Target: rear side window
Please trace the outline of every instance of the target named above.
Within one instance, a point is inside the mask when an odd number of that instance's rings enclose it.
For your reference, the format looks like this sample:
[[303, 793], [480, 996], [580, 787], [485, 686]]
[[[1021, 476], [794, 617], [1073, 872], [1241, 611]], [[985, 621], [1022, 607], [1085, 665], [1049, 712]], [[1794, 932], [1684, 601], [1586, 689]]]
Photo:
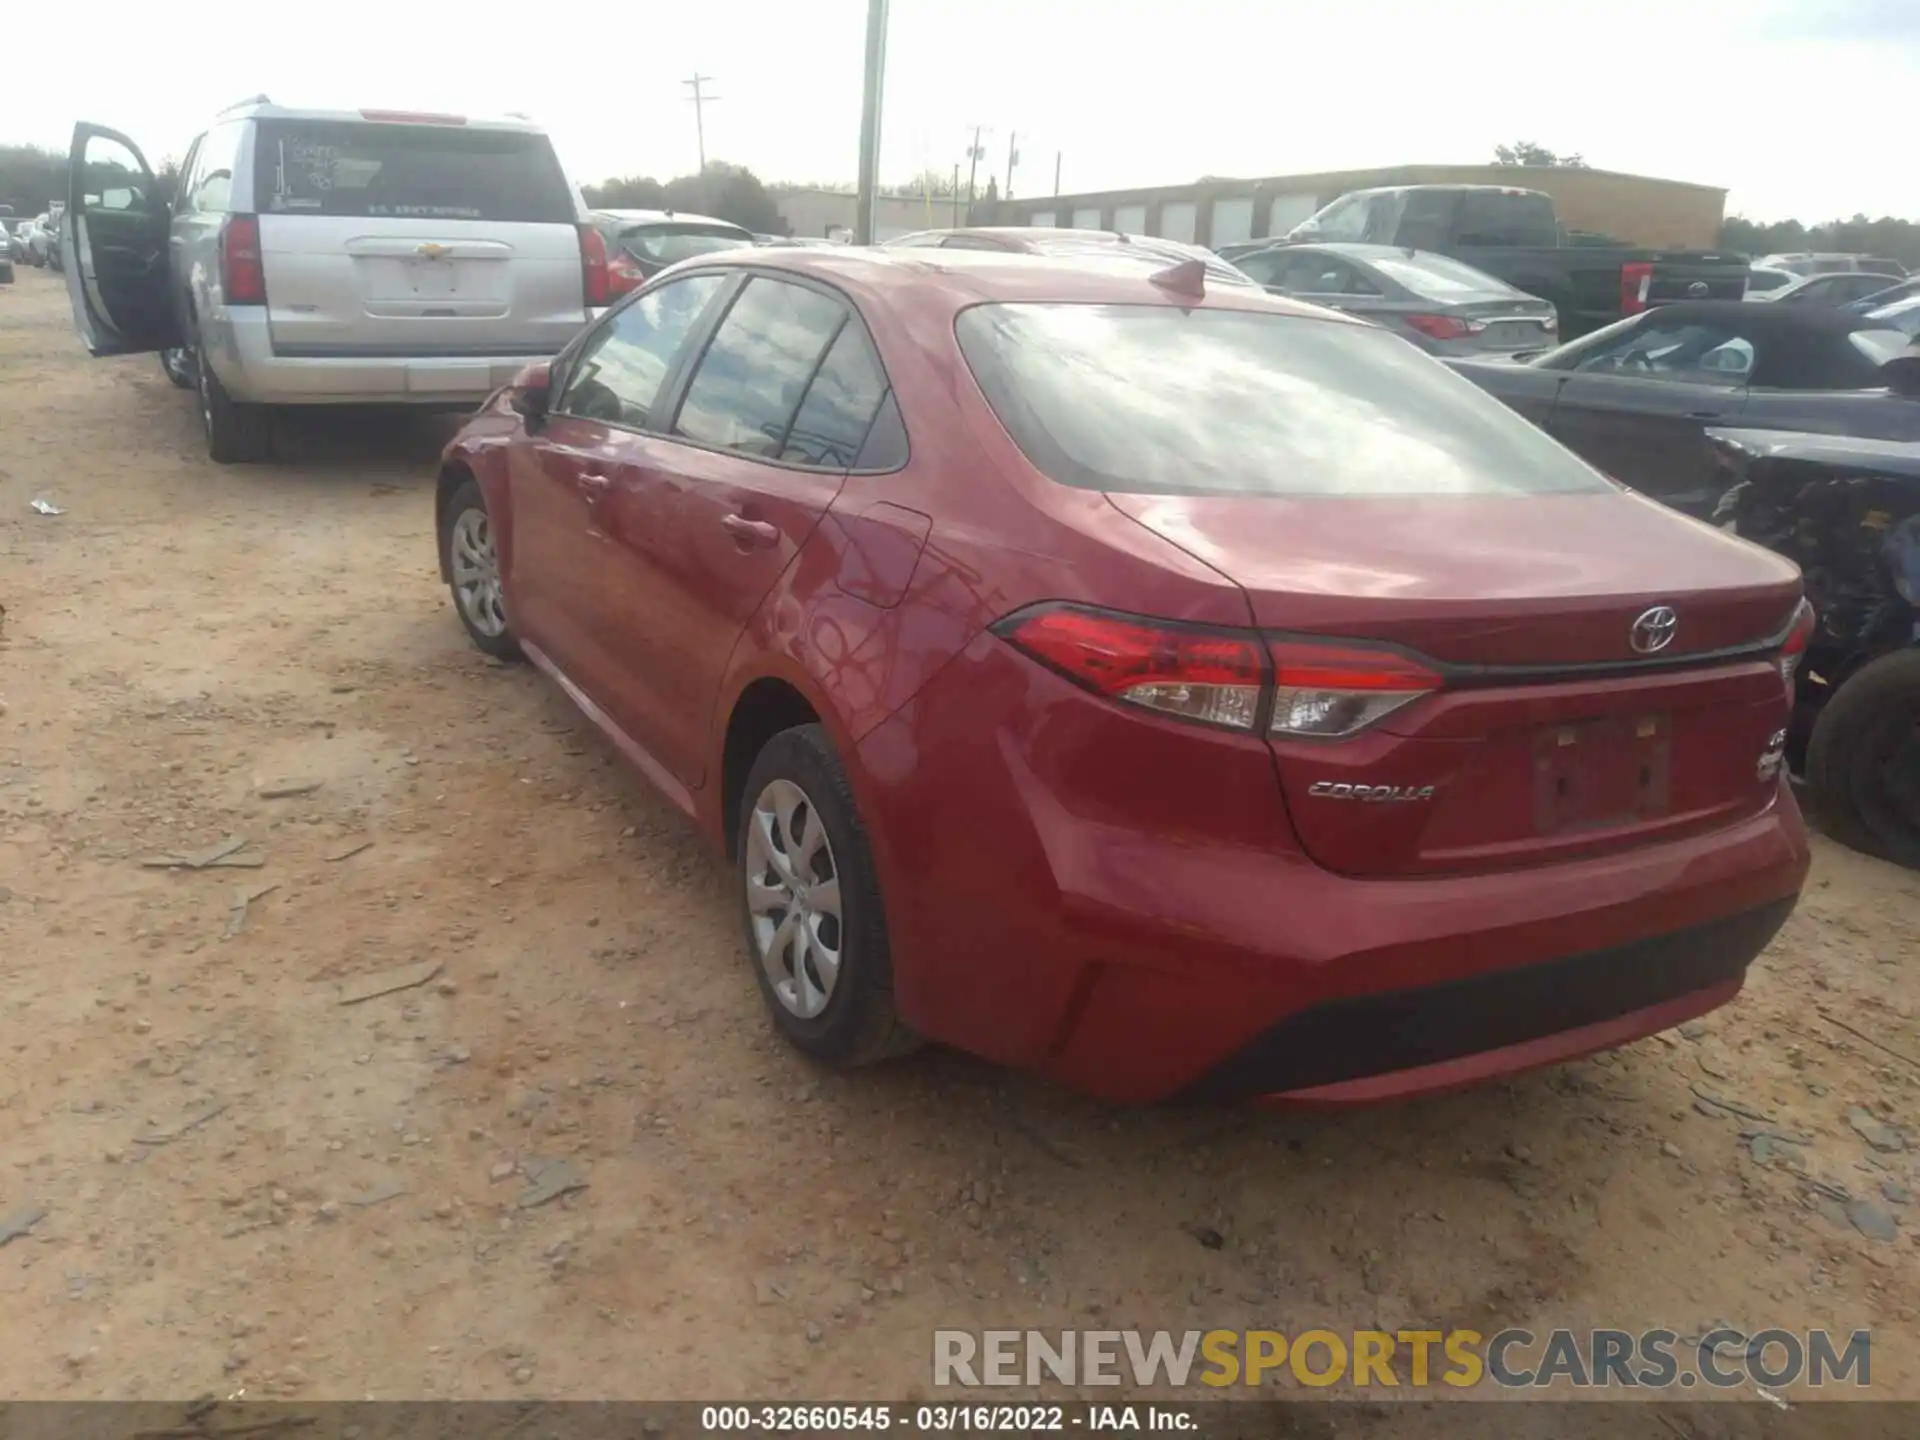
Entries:
[[355, 217], [570, 223], [575, 219], [572, 194], [546, 137], [528, 132], [473, 129], [452, 125], [286, 120], [261, 120], [256, 140], [255, 183], [258, 209], [264, 213]]
[[809, 386], [847, 316], [845, 307], [818, 290], [757, 276], [741, 291], [716, 331], [688, 384], [673, 432], [698, 442], [766, 459], [779, 458], [786, 448], [790, 426]]
[[1558, 244], [1558, 230], [1552, 200], [1544, 194], [1495, 191], [1467, 191], [1461, 194], [1456, 215], [1455, 242], [1463, 246], [1514, 247], [1552, 247]]
[[851, 322], [843, 326], [817, 371], [796, 414], [780, 456], [783, 461], [820, 467], [845, 468], [853, 466], [888, 387], [879, 361], [861, 327]]
[[1435, 300], [1457, 301], [1476, 296], [1504, 296], [1518, 293], [1505, 282], [1443, 255], [1421, 253], [1414, 255], [1370, 256], [1370, 264], [1419, 297]]
[[1051, 480], [1081, 488], [1132, 493], [1302, 496], [1498, 494], [1608, 490], [1608, 482], [1507, 407], [1396, 336], [1370, 326], [1257, 312], [1128, 305], [986, 304], [963, 311], [955, 325], [960, 347], [989, 404], [1030, 462]]

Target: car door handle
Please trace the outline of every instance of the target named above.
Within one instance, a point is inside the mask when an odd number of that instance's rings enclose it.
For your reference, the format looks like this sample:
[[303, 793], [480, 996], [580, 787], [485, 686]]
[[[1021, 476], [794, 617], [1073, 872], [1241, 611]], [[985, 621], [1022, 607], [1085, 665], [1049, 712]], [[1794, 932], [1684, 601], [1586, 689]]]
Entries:
[[725, 515], [722, 520], [722, 525], [743, 548], [766, 547], [776, 546], [781, 536], [778, 527], [768, 522], [753, 520], [738, 513]]
[[595, 473], [581, 473], [578, 477], [578, 483], [587, 493], [590, 500], [597, 500], [611, 488], [611, 481], [609, 477]]

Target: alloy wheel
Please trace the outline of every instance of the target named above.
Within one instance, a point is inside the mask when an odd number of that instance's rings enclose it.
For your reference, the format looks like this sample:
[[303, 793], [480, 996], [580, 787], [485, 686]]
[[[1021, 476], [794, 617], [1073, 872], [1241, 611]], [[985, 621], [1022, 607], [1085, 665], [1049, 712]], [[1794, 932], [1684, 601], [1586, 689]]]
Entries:
[[499, 570], [488, 517], [482, 509], [470, 508], [462, 511], [453, 524], [450, 540], [450, 570], [456, 599], [466, 620], [476, 632], [491, 640], [506, 634], [507, 626], [502, 600]]
[[839, 873], [822, 817], [804, 790], [789, 780], [775, 779], [768, 783], [754, 802], [748, 829], [744, 874], [751, 933], [758, 959], [781, 1006], [801, 1020], [820, 1016], [832, 997], [841, 971], [843, 930]]

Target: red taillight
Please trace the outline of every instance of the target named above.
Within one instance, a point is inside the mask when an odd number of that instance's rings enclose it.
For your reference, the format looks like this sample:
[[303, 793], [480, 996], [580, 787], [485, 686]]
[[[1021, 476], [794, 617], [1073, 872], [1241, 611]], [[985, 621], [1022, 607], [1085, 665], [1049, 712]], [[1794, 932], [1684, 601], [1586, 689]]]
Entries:
[[1623, 315], [1637, 314], [1647, 309], [1654, 269], [1653, 263], [1645, 262], [1630, 262], [1622, 265], [1620, 272], [1620, 307]]
[[1403, 317], [1406, 324], [1432, 339], [1443, 341], [1463, 338], [1473, 332], [1473, 327], [1466, 321], [1450, 316], [1416, 314]]
[[224, 302], [229, 305], [261, 305], [266, 303], [266, 286], [258, 217], [248, 214], [231, 214], [224, 221], [220, 232], [219, 255], [221, 284]]
[[1794, 698], [1797, 672], [1809, 646], [1816, 627], [1816, 615], [1810, 603], [1803, 598], [1795, 612], [1783, 644], [1779, 660], [1780, 671], [1790, 701]]
[[607, 263], [609, 297], [615, 297], [626, 294], [644, 283], [647, 277], [641, 267], [625, 251], [615, 249]]
[[579, 243], [582, 267], [585, 304], [590, 307], [606, 306], [611, 298], [608, 256], [604, 240], [599, 231], [589, 223], [579, 226]]
[[1275, 674], [1275, 700], [1270, 728], [1274, 735], [1327, 738], [1351, 735], [1443, 685], [1441, 676], [1429, 667], [1394, 650], [1372, 646], [1324, 643], [1276, 638], [1268, 640]]
[[1251, 631], [1194, 627], [1107, 613], [1065, 604], [1049, 604], [1020, 612], [995, 627], [997, 633], [1024, 652], [1098, 694], [1180, 718], [1246, 731], [1254, 731], [1270, 698], [1269, 734], [1285, 737], [1336, 738], [1354, 734], [1442, 685], [1442, 676], [1422, 662], [1387, 647], [1260, 636]]
[[1011, 644], [1096, 693], [1177, 717], [1249, 732], [1255, 727], [1266, 679], [1266, 661], [1255, 635], [1192, 628], [1121, 617], [1058, 604], [1019, 613], [995, 628]]

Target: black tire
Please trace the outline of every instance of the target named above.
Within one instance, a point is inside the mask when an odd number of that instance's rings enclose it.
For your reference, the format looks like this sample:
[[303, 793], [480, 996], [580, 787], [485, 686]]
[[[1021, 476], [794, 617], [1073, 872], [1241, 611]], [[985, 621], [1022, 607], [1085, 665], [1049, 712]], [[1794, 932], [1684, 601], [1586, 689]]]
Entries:
[[195, 390], [198, 384], [192, 349], [183, 346], [164, 350], [158, 355], [164, 373], [173, 385], [184, 390]]
[[1818, 714], [1808, 748], [1806, 778], [1819, 814], [1834, 839], [1905, 866], [1920, 869], [1920, 649], [1883, 654], [1846, 679]]
[[[788, 1042], [812, 1059], [838, 1067], [855, 1067], [909, 1054], [924, 1042], [902, 1022], [895, 1007], [889, 938], [871, 851], [845, 771], [821, 725], [811, 724], [777, 733], [760, 752], [746, 780], [736, 821], [737, 865], [742, 920], [749, 960], [774, 1025]], [[841, 969], [819, 1014], [805, 1019], [782, 1002], [761, 959], [748, 897], [752, 868], [749, 830], [757, 799], [775, 781], [787, 781], [800, 788], [824, 828], [841, 894], [838, 939]]]
[[[455, 612], [473, 644], [485, 654], [500, 660], [516, 660], [523, 654], [502, 609], [498, 617], [499, 630], [495, 632], [486, 618], [486, 609], [476, 601], [464, 597], [454, 552], [455, 538], [461, 531], [463, 516], [476, 512], [485, 534], [488, 551], [492, 554], [491, 521], [482, 492], [473, 479], [462, 482], [449, 498], [441, 513], [438, 542], [443, 576], [447, 577]], [[498, 574], [496, 558], [494, 573], [497, 585]]]
[[194, 368], [209, 456], [216, 464], [238, 464], [257, 463], [270, 459], [272, 448], [269, 410], [265, 406], [239, 403], [231, 398], [209, 364], [197, 363]]

